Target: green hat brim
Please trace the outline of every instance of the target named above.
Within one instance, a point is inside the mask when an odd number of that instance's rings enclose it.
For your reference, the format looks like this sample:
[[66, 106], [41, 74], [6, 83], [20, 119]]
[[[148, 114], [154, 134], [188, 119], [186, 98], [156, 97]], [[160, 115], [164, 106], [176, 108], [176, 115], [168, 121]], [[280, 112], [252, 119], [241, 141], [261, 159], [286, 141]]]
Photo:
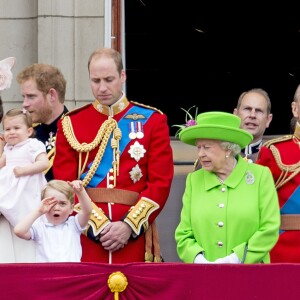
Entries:
[[253, 140], [253, 136], [248, 132], [244, 130], [238, 128], [234, 128], [225, 126], [215, 125], [195, 125], [183, 129], [179, 134], [179, 139], [183, 142], [190, 145], [195, 145], [197, 139], [210, 139], [226, 141], [234, 143], [239, 145], [243, 149], [247, 145]]

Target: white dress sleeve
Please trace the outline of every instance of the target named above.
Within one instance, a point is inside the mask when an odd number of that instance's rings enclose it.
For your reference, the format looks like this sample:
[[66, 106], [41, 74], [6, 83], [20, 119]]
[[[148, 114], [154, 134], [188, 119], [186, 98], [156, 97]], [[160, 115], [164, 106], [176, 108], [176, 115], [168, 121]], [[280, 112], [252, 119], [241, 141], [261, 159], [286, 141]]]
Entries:
[[29, 154], [32, 161], [35, 161], [36, 158], [39, 154], [44, 153], [48, 153], [46, 152], [46, 148], [45, 146], [42, 142], [35, 138], [31, 138], [31, 140], [29, 146]]

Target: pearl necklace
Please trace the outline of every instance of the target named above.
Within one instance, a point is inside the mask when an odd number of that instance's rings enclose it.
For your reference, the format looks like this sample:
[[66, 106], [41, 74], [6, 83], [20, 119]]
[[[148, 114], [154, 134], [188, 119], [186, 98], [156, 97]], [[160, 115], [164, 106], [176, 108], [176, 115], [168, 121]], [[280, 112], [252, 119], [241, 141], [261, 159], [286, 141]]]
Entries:
[[223, 180], [219, 177], [217, 176], [218, 181], [223, 185], [225, 180]]
[[[225, 181], [228, 176], [224, 179], [224, 180], [220, 178], [220, 177], [216, 175], [217, 178], [219, 182], [223, 185]], [[234, 157], [234, 162], [233, 167], [231, 171], [232, 172], [235, 167], [237, 163], [236, 157], [235, 159]]]

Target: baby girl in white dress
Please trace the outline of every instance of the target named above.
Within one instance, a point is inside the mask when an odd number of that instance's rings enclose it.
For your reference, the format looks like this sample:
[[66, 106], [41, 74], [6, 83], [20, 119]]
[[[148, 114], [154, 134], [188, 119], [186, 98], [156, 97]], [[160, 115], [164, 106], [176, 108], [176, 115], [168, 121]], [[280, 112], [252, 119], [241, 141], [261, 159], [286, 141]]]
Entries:
[[[0, 212], [9, 222], [11, 226], [15, 226], [18, 221], [40, 204], [41, 200], [41, 193], [43, 188], [47, 183], [43, 172], [49, 167], [49, 162], [44, 144], [32, 136], [34, 135], [34, 131], [30, 114], [24, 110], [15, 108], [8, 111], [3, 118], [3, 126], [4, 130], [3, 134], [5, 142], [4, 150], [0, 158]], [[7, 251], [22, 252], [25, 261], [27, 247], [32, 247], [33, 243], [29, 241], [24, 241], [15, 237], [11, 237], [13, 245], [9, 245], [8, 236], [13, 234], [10, 229], [9, 232], [1, 230], [0, 235], [0, 244], [5, 243]], [[0, 262], [6, 262], [5, 258], [1, 261], [1, 257], [5, 257], [8, 253], [3, 253], [3, 249], [1, 249], [0, 257]]]

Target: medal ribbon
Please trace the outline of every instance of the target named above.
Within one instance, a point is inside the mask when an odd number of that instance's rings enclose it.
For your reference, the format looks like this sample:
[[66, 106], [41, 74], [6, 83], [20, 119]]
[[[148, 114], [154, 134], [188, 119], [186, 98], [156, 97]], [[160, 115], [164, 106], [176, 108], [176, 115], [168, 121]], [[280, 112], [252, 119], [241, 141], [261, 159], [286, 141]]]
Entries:
[[[128, 144], [131, 140], [129, 137], [130, 126], [130, 122], [132, 122], [132, 118], [126, 118], [126, 116], [135, 114], [139, 115], [143, 115], [144, 117], [143, 119], [139, 119], [139, 122], [144, 126], [154, 112], [153, 110], [146, 108], [138, 106], [133, 106], [120, 120], [118, 123], [118, 127], [119, 127], [122, 133], [122, 137], [120, 141], [119, 148], [122, 156], [124, 150]], [[113, 151], [111, 147], [107, 146], [104, 152], [103, 157], [93, 177], [87, 186], [88, 187], [97, 187], [102, 180], [105, 179], [107, 174], [112, 167], [112, 163]], [[79, 177], [83, 180], [87, 174], [88, 170]], [[112, 136], [111, 135], [108, 145], [110, 145]], [[92, 164], [92, 163], [87, 166], [89, 170]]]

